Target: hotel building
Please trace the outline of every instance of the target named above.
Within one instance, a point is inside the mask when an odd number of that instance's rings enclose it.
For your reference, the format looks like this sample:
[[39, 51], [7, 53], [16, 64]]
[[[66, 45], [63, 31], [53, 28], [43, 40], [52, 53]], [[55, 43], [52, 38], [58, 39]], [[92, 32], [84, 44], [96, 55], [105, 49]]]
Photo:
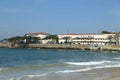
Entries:
[[[116, 34], [114, 33], [107, 34], [97, 33], [87, 34], [89, 33], [85, 34], [62, 34], [58, 35], [60, 45], [61, 44], [67, 43], [74, 44], [89, 45], [116, 45], [116, 40], [114, 38]], [[120, 42], [120, 36], [118, 37], [119, 39], [119, 44]]]

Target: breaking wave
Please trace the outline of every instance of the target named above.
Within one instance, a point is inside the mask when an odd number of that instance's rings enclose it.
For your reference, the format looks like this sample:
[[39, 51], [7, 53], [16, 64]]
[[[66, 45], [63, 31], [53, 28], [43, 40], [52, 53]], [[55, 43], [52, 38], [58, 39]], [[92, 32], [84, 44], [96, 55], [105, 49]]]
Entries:
[[106, 66], [102, 66], [92, 67], [87, 67], [83, 69], [68, 70], [58, 71], [55, 73], [68, 73], [79, 72], [83, 72], [92, 70], [96, 69], [109, 68], [120, 67], [120, 65], [110, 65]]
[[120, 60], [120, 56], [119, 58], [114, 58], [112, 59], [119, 60]]
[[96, 61], [84, 62], [66, 62], [66, 64], [79, 66], [85, 66], [94, 65], [98, 65], [102, 64], [111, 63], [111, 61], [107, 61], [103, 60], [104, 61]]
[[26, 75], [22, 77], [16, 78], [12, 78], [8, 80], [26, 80], [27, 79], [28, 80], [32, 78], [36, 78], [45, 76], [49, 74], [50, 73], [42, 73], [44, 74], [39, 74], [31, 75], [33, 74], [29, 75]]
[[8, 69], [9, 68], [0, 68], [0, 72]]
[[79, 66], [83, 68], [75, 69], [68, 69], [60, 71], [55, 72], [58, 73], [66, 73], [79, 72], [90, 71], [88, 70], [98, 69], [107, 68], [120, 67], [120, 62], [118, 61], [111, 61], [104, 60], [100, 61], [96, 61], [84, 62], [65, 62], [66, 64], [74, 67], [75, 66]]

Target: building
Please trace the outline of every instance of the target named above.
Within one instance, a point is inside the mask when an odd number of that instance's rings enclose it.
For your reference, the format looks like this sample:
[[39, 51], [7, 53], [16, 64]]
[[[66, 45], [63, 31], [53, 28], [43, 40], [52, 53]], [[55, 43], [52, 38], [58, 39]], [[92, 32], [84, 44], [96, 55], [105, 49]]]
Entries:
[[[58, 35], [60, 45], [61, 44], [67, 43], [71, 44], [75, 44], [88, 45], [116, 45], [116, 41], [114, 37], [115, 37], [116, 33], [103, 34], [101, 33], [89, 33], [85, 34], [62, 34]], [[119, 37], [119, 42], [120, 40], [120, 35]]]
[[[33, 32], [25, 34], [26, 37], [30, 37], [37, 38], [37, 41], [33, 40], [35, 39], [30, 39], [29, 43], [35, 43], [35, 42], [44, 44], [45, 43], [47, 42], [45, 41], [44, 43], [44, 40], [43, 39], [50, 35], [49, 33], [41, 32]], [[26, 39], [26, 41], [27, 41], [27, 40]]]
[[28, 33], [24, 35], [26, 36], [29, 37], [27, 36], [34, 37], [38, 37], [39, 39], [43, 39], [50, 35], [49, 33], [41, 32], [36, 32], [32, 33]]
[[[60, 44], [73, 44], [88, 45], [120, 45], [120, 33], [86, 33], [84, 34], [61, 34], [57, 35], [58, 39], [57, 43], [58, 42]], [[39, 32], [35, 33], [28, 33], [24, 35], [28, 37], [30, 36], [31, 37], [37, 37], [38, 39], [38, 41], [36, 42], [43, 44], [54, 44], [56, 43], [56, 40], [48, 37], [52, 36], [51, 35], [47, 33], [43, 32]], [[35, 40], [30, 40], [33, 41]]]
[[[25, 34], [25, 36], [30, 37], [37, 37], [38, 39], [37, 43], [46, 44], [53, 44], [57, 42], [53, 39], [45, 39], [51, 35], [48, 33], [42, 32], [38, 32], [36, 33], [29, 33]], [[31, 40], [31, 42], [36, 42], [33, 40]]]

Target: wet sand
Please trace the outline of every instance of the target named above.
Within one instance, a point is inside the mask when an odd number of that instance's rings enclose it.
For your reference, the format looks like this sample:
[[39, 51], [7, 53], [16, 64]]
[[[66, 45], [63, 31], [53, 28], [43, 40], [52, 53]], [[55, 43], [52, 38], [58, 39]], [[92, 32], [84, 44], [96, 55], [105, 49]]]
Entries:
[[[80, 80], [120, 80], [120, 67], [118, 68], [110, 68], [98, 69], [85, 72], [83, 73], [86, 74], [86, 78], [82, 79], [78, 79]], [[90, 79], [88, 79], [88, 78], [89, 78]]]
[[120, 80], [120, 67], [118, 68], [111, 68], [97, 69], [83, 72], [79, 72], [67, 73], [56, 74], [52, 74], [48, 76], [44, 76], [44, 77], [33, 79], [28, 79], [31, 80]]
[[17, 80], [120, 80], [120, 67], [118, 68], [111, 68], [97, 69], [83, 72], [79, 72], [67, 73], [51, 74], [46, 76], [40, 77], [25, 77], [21, 79], [14, 79]]
[[118, 68], [111, 68], [97, 69], [84, 72], [79, 72], [81, 73], [77, 72], [79, 73], [73, 73], [69, 75], [66, 76], [69, 76], [65, 79], [62, 80], [120, 80], [120, 67]]

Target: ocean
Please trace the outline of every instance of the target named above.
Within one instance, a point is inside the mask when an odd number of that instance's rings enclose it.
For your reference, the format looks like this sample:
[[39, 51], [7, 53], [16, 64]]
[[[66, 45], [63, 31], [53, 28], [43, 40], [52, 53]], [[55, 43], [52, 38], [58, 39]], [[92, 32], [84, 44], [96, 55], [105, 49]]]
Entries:
[[[73, 50], [55, 49], [16, 49], [0, 48], [0, 80], [75, 80], [76, 77], [76, 80], [91, 80], [88, 78], [82, 78], [87, 74], [92, 74], [90, 73], [85, 73], [85, 72], [97, 69], [111, 68], [120, 67], [120, 53], [101, 52], [92, 52], [77, 50]], [[96, 78], [95, 80], [97, 80]], [[98, 80], [100, 80], [99, 78]], [[80, 79], [81, 78], [83, 79]]]

